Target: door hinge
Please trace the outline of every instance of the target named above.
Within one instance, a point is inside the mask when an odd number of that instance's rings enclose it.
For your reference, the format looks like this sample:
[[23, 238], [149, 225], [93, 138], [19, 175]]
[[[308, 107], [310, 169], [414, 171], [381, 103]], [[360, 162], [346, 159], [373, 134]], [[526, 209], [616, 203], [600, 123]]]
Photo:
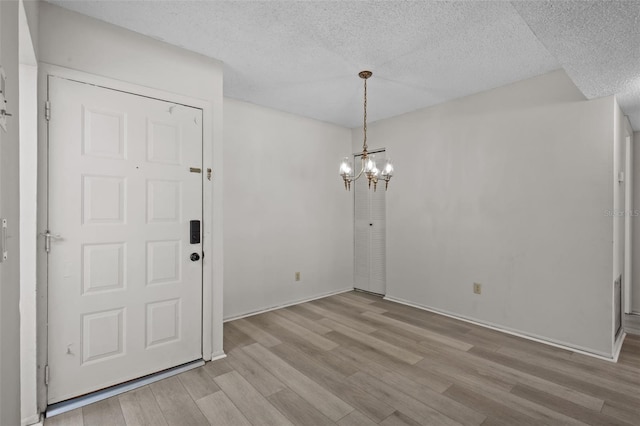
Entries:
[[49, 253], [51, 249], [51, 234], [49, 230], [46, 230], [45, 232], [41, 234], [44, 238], [44, 248], [46, 253]]
[[0, 240], [1, 247], [0, 254], [0, 263], [8, 259], [7, 236], [7, 226], [8, 228], [7, 219], [1, 219]]
[[45, 119], [48, 121], [50, 121], [51, 115], [51, 106], [50, 101], [46, 101], [45, 104]]
[[47, 365], [45, 365], [44, 370], [45, 373], [44, 374], [45, 385], [49, 385], [50, 378], [49, 377], [49, 366]]
[[59, 239], [61, 238], [60, 234], [54, 234], [49, 231], [50, 230], [45, 230], [44, 232], [40, 234], [40, 235], [44, 237], [44, 244], [45, 252], [48, 253], [51, 251], [51, 240], [54, 239]]

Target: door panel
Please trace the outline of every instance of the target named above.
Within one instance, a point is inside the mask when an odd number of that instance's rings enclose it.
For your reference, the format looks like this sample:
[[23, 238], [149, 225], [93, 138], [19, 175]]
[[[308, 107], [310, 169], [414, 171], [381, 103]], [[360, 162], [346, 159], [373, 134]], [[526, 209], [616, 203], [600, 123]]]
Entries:
[[367, 179], [362, 177], [354, 182], [354, 192], [355, 202], [354, 207], [355, 217], [354, 230], [355, 269], [354, 273], [355, 287], [359, 289], [369, 291], [370, 259], [370, 253], [371, 237], [369, 215], [369, 196], [367, 186]]
[[[354, 257], [355, 261], [354, 274], [354, 284], [355, 288], [379, 294], [386, 294], [386, 207], [384, 182], [380, 183], [376, 191], [369, 189], [367, 177], [363, 176], [354, 183]], [[360, 164], [360, 157], [357, 155], [355, 163]]]
[[370, 245], [370, 266], [369, 291], [380, 294], [386, 294], [386, 207], [385, 200], [386, 192], [384, 188], [384, 181], [378, 186], [377, 191], [369, 191], [370, 215]]
[[49, 228], [54, 235], [48, 260], [49, 312], [49, 332], [48, 353], [50, 372], [48, 403], [54, 403], [201, 358], [202, 296], [202, 261], [190, 261], [190, 253], [202, 253], [201, 244], [189, 244], [189, 220], [202, 220], [202, 174], [190, 172], [190, 167], [202, 168], [202, 110], [55, 77], [49, 77], [49, 97], [52, 107], [49, 129]]

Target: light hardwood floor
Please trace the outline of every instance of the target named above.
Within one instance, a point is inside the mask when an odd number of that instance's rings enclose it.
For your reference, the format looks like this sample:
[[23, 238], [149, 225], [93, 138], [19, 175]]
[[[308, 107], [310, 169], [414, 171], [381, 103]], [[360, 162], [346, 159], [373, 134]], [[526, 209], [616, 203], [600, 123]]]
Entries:
[[224, 327], [224, 345], [227, 358], [98, 403], [45, 420], [45, 426], [76, 425], [222, 425], [238, 426], [247, 425], [388, 425], [640, 425], [640, 336], [628, 336], [617, 364], [536, 343], [388, 301], [361, 293], [351, 292], [227, 323]]

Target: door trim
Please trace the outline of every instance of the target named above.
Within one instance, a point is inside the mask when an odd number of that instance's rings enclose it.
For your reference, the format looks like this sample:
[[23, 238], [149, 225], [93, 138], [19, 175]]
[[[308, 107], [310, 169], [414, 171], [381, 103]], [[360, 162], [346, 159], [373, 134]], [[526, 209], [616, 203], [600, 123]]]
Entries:
[[[213, 108], [211, 102], [121, 81], [45, 63], [41, 63], [38, 70], [38, 139], [37, 228], [39, 233], [48, 228], [48, 123], [45, 118], [44, 106], [48, 98], [48, 86], [49, 76], [58, 77], [142, 96], [180, 104], [201, 109], [203, 118], [202, 164], [203, 170], [213, 169]], [[202, 283], [202, 354], [205, 361], [225, 354], [213, 353], [213, 337], [220, 332], [213, 324], [214, 318], [222, 318], [221, 303], [215, 305], [221, 312], [214, 312], [213, 294], [221, 294], [221, 283], [214, 285], [214, 266], [218, 266], [222, 260], [221, 253], [215, 253], [213, 239], [215, 222], [213, 212], [213, 200], [214, 180], [209, 180], [206, 172], [202, 174], [202, 226], [203, 230], [202, 249], [206, 255], [203, 260]], [[36, 323], [37, 361], [38, 368], [36, 388], [37, 392], [38, 410], [44, 412], [47, 406], [47, 388], [45, 384], [45, 367], [48, 362], [48, 333], [47, 324], [48, 312], [47, 255], [44, 250], [43, 240], [39, 238], [37, 244], [37, 319]], [[52, 105], [52, 119], [55, 119], [55, 105]], [[215, 238], [223, 238], [220, 231]]]
[[624, 314], [628, 314], [632, 313], [632, 286], [633, 282], [632, 269], [632, 252], [633, 248], [632, 243], [632, 228], [633, 224], [632, 217], [635, 212], [633, 202], [633, 157], [632, 135], [625, 136], [625, 144], [623, 148], [625, 153], [625, 159], [624, 170], [625, 176], [624, 180], [625, 192], [624, 196], [625, 204], [624, 227], [625, 225], [624, 240], [624, 264], [622, 296], [623, 301], [622, 318], [624, 323]]

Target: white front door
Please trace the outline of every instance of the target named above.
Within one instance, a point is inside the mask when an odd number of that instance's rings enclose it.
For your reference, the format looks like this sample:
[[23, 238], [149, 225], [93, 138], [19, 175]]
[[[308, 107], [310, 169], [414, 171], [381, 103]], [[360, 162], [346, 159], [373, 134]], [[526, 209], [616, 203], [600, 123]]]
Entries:
[[48, 228], [52, 234], [48, 264], [48, 352], [49, 374], [48, 400], [51, 404], [191, 361], [202, 358], [202, 244], [190, 242], [190, 220], [201, 221], [202, 209], [202, 118], [199, 109], [51, 76], [48, 85], [51, 114], [48, 125], [49, 155], [48, 189], [49, 205]]

